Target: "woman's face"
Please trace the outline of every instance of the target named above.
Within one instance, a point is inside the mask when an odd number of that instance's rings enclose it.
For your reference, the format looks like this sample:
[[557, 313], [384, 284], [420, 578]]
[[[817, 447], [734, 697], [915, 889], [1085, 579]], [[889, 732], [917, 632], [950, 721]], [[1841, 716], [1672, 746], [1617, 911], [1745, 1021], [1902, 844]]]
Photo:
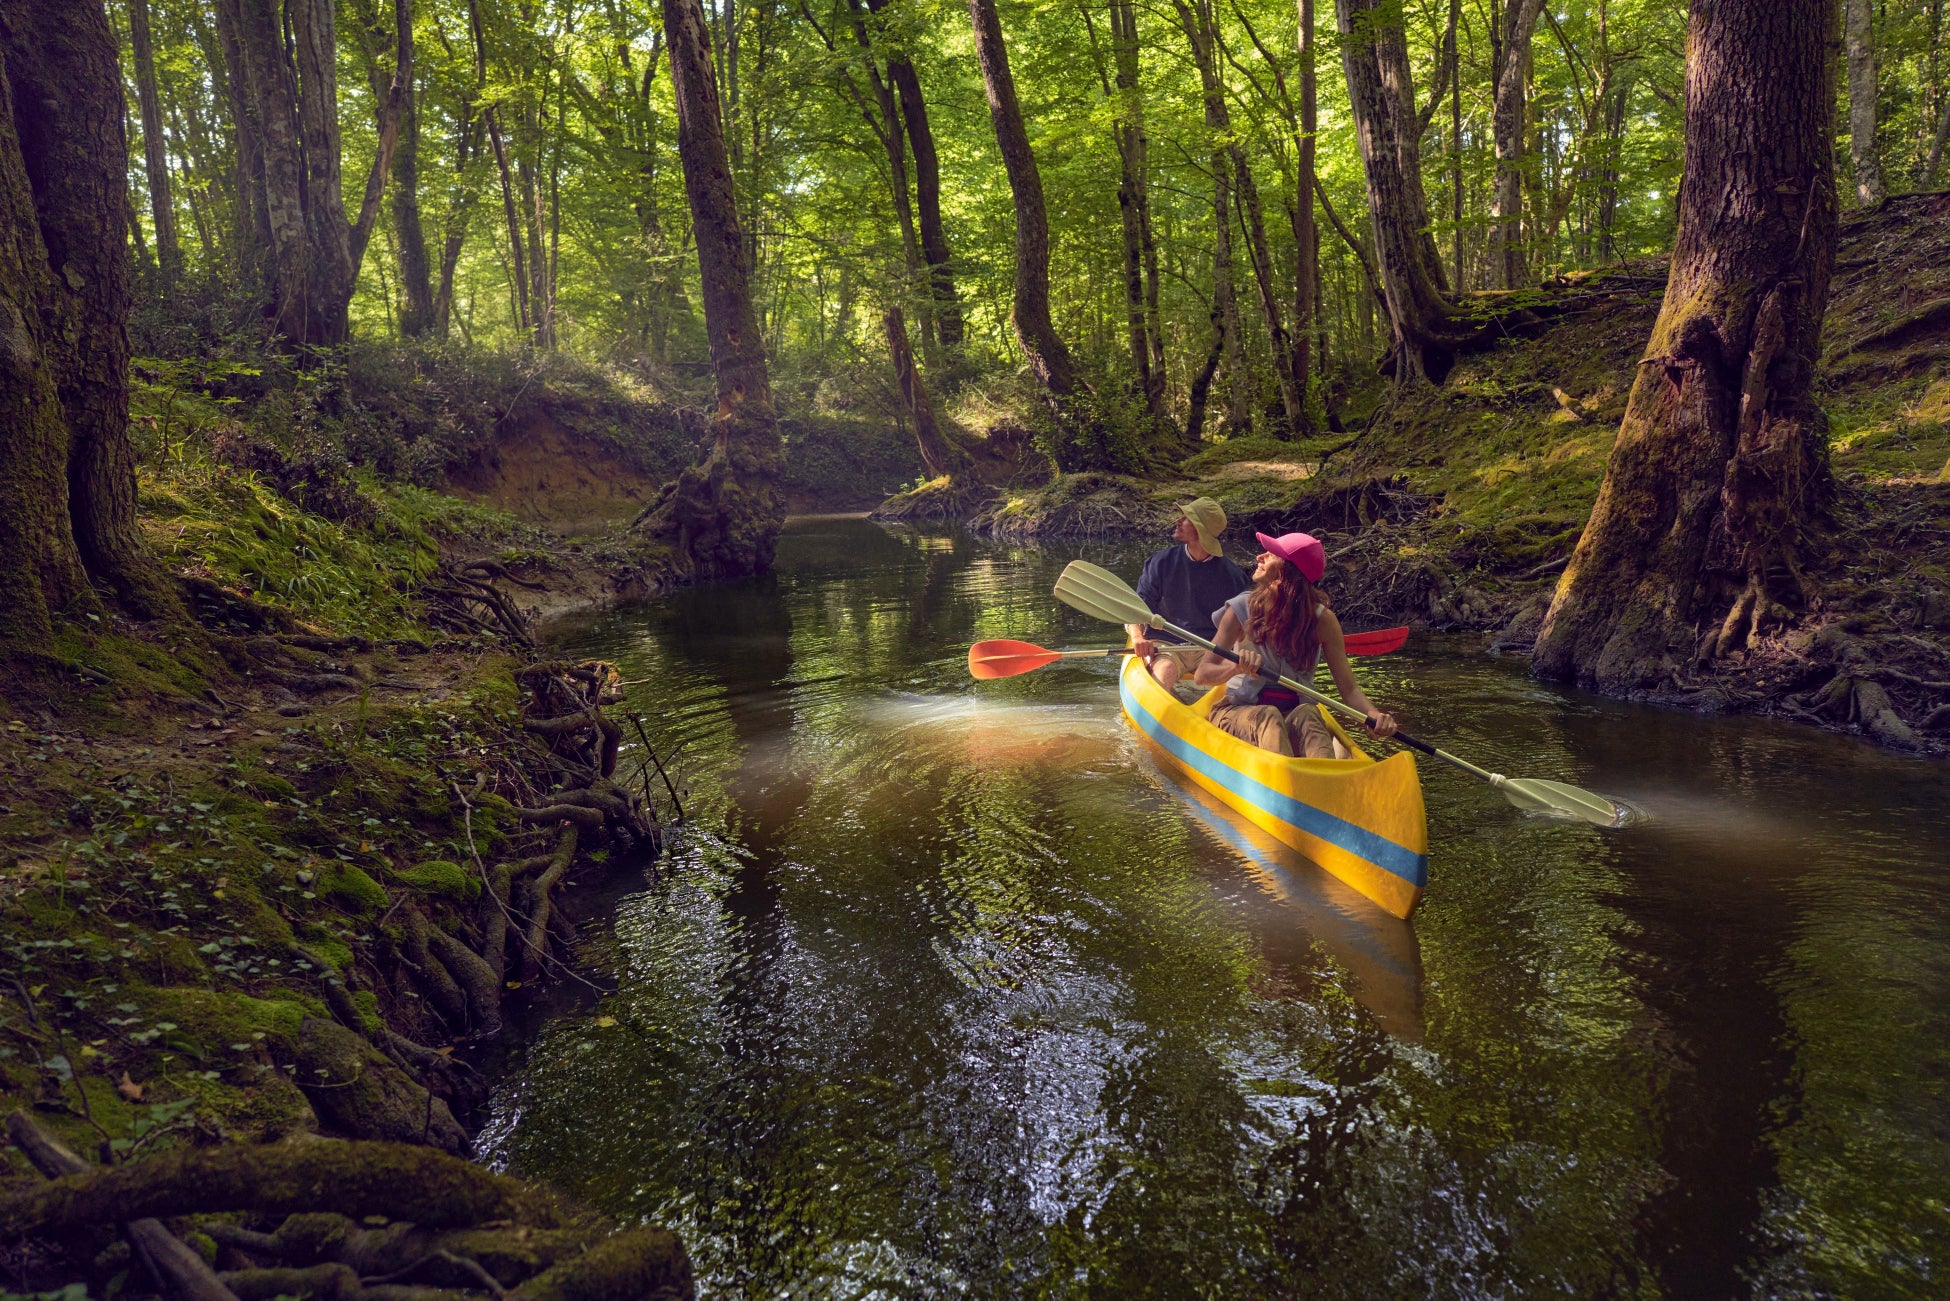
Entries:
[[1270, 582], [1278, 575], [1279, 567], [1283, 562], [1281, 557], [1269, 551], [1262, 551], [1257, 557], [1252, 579], [1256, 584]]

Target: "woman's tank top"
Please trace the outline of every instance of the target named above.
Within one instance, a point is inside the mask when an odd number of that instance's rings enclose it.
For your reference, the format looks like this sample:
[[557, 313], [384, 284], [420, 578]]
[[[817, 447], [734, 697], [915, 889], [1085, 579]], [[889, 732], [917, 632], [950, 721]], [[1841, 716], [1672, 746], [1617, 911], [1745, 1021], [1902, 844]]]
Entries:
[[[1275, 649], [1254, 644], [1245, 630], [1249, 629], [1248, 592], [1241, 593], [1227, 601], [1216, 614], [1230, 610], [1242, 629], [1242, 638], [1236, 649], [1259, 651], [1265, 669], [1304, 683], [1310, 683], [1319, 659], [1319, 647], [1317, 639], [1305, 664], [1294, 664], [1284, 659]], [[1297, 699], [1286, 699], [1293, 694], [1259, 676], [1241, 673], [1227, 681], [1227, 703], [1237, 705], [1260, 703], [1262, 691], [1271, 690], [1287, 709], [1298, 703]], [[1315, 606], [1316, 621], [1325, 610], [1325, 603]]]

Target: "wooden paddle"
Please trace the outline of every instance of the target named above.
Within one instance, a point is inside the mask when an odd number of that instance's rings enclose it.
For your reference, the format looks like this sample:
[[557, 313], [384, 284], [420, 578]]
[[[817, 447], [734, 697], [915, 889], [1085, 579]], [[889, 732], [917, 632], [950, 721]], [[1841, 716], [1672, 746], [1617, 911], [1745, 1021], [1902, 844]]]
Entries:
[[[1510, 778], [1491, 772], [1399, 731], [1391, 739], [1490, 783], [1517, 807], [1532, 811], [1548, 811], [1576, 817], [1599, 826], [1621, 825], [1625, 815], [1611, 800], [1565, 783], [1535, 778]], [[1118, 624], [1144, 624], [1157, 627], [1236, 662], [1239, 658], [1157, 616], [1121, 578], [1105, 569], [1079, 560], [1066, 565], [1054, 589], [1058, 599], [1091, 617]], [[1262, 669], [1258, 674], [1368, 727], [1366, 716], [1343, 701], [1326, 696], [1294, 680]]]
[[[986, 680], [1016, 676], [1064, 659], [1097, 658], [1132, 654], [1130, 647], [1110, 647], [1064, 650], [1051, 650], [1025, 642], [1003, 639], [976, 642], [969, 650], [969, 671], [974, 678]], [[1373, 655], [1390, 653], [1404, 645], [1409, 631], [1406, 626], [1345, 635], [1345, 643], [1349, 655]]]

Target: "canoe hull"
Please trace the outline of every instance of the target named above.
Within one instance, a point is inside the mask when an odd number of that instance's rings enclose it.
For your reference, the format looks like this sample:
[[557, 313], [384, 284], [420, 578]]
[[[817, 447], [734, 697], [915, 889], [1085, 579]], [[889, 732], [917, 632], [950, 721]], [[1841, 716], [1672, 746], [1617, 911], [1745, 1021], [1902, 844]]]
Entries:
[[1219, 687], [1189, 706], [1157, 683], [1134, 656], [1125, 663], [1119, 687], [1126, 715], [1171, 767], [1289, 847], [1295, 849], [1396, 917], [1407, 918], [1421, 899], [1428, 875], [1426, 814], [1414, 755], [1404, 751], [1377, 762], [1364, 755], [1348, 760], [1291, 758], [1269, 752], [1219, 730], [1205, 716], [1223, 694]]

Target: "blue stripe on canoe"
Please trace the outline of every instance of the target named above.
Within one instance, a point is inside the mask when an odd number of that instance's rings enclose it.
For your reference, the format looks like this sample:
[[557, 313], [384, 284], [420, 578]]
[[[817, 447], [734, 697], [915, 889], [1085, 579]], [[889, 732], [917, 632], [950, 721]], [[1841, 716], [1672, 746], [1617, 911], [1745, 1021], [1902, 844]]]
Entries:
[[1120, 689], [1127, 714], [1134, 719], [1150, 738], [1180, 762], [1249, 799], [1252, 803], [1300, 830], [1342, 848], [1420, 888], [1426, 885], [1426, 855], [1415, 853], [1371, 831], [1280, 792], [1228, 766], [1169, 730], [1161, 721], [1142, 708], [1134, 696], [1120, 681]]

